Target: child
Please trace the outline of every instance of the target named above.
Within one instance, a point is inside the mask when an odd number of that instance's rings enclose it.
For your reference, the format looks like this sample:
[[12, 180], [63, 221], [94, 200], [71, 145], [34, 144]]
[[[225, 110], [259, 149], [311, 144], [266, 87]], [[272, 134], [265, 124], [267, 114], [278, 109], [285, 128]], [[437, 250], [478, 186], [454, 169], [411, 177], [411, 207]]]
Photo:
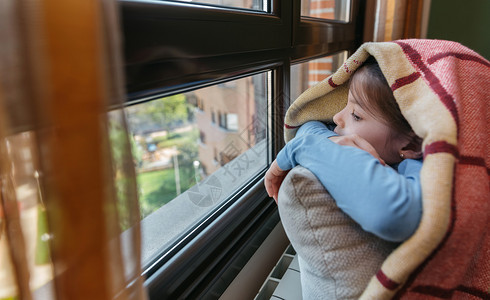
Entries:
[[417, 137], [402, 115], [389, 86], [376, 61], [371, 57], [353, 75], [349, 84], [348, 102], [345, 108], [332, 118], [336, 126], [333, 132], [323, 123], [316, 121], [310, 121], [301, 126], [294, 137], [279, 153], [265, 176], [265, 186], [269, 195], [277, 201], [277, 194], [282, 181], [290, 169], [297, 165], [307, 168], [318, 178], [336, 201], [337, 205], [366, 231], [373, 233], [383, 239], [399, 243], [409, 238], [417, 228], [421, 218], [422, 208], [420, 177], [420, 171], [422, 164], [421, 139]]

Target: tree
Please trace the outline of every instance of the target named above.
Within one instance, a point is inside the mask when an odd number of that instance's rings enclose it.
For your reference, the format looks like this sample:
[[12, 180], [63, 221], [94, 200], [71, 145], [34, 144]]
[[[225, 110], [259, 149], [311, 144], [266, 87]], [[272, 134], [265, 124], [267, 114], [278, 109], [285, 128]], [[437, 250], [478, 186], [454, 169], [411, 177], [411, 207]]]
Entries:
[[177, 124], [187, 121], [189, 113], [185, 95], [181, 94], [163, 98], [162, 98], [143, 104], [139, 110], [136, 113], [139, 117], [148, 120], [161, 126], [162, 129], [170, 129]]

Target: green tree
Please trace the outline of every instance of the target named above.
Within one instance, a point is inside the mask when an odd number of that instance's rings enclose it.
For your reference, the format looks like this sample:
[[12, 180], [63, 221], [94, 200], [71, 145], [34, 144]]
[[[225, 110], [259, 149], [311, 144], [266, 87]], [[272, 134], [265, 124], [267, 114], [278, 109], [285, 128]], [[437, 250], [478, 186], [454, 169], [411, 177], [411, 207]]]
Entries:
[[191, 187], [195, 184], [195, 170], [193, 164], [195, 160], [198, 160], [198, 148], [197, 144], [193, 143], [187, 143], [182, 145], [178, 148], [179, 152], [178, 157], [179, 161], [180, 177], [182, 186], [184, 191]]
[[149, 102], [142, 106], [142, 107], [138, 114], [143, 115], [147, 118], [156, 123], [161, 125], [164, 129], [170, 129], [173, 125], [187, 121], [189, 116], [188, 104], [186, 98], [184, 94], [179, 94], [168, 97], [162, 98]]

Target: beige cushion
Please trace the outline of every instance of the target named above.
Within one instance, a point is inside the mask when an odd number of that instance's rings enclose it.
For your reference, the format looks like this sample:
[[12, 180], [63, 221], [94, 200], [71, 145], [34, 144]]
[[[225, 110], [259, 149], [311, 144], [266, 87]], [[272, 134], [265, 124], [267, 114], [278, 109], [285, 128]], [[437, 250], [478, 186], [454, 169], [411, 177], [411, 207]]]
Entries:
[[362, 230], [360, 226], [338, 208], [334, 200], [312, 173], [301, 166], [297, 166], [290, 171], [283, 183], [279, 192], [278, 201], [279, 211], [284, 228], [294, 248], [299, 255], [303, 298], [307, 299], [358, 299], [367, 285], [372, 276], [375, 275], [384, 260], [397, 245], [380, 239], [373, 235]]

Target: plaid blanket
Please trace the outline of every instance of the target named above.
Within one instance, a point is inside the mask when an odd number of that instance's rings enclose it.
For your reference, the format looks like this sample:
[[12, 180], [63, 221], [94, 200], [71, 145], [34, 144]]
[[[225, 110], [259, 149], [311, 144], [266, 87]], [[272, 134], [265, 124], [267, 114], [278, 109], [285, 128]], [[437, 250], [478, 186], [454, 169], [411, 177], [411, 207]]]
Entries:
[[490, 237], [489, 233], [490, 199], [490, 108], [490, 62], [477, 53], [455, 42], [436, 40], [414, 40], [388, 42], [364, 44], [331, 76], [304, 92], [289, 108], [285, 120], [285, 141], [292, 139], [298, 127], [309, 120], [332, 121], [332, 116], [346, 105], [348, 90], [346, 84], [352, 73], [371, 55], [375, 57], [393, 92], [403, 114], [419, 137], [423, 137], [424, 160], [421, 176], [423, 199], [423, 214], [421, 222], [415, 234], [401, 245], [387, 258], [362, 295], [361, 299], [430, 299], [437, 298], [490, 299]]

